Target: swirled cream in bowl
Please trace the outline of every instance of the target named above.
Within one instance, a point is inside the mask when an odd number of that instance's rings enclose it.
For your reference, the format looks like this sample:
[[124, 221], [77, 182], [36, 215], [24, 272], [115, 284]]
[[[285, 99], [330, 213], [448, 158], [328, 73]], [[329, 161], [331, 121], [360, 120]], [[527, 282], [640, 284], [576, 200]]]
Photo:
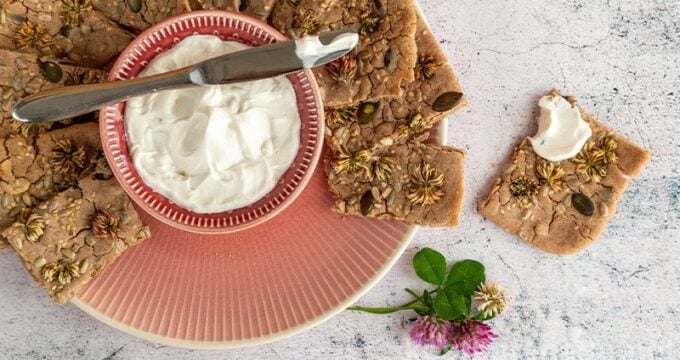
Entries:
[[[157, 219], [183, 230], [200, 233], [227, 233], [244, 229], [265, 221], [281, 211], [297, 197], [310, 179], [319, 159], [323, 137], [323, 108], [318, 88], [311, 71], [306, 70], [284, 76], [234, 84], [199, 86], [157, 92], [130, 99], [127, 103], [106, 107], [100, 114], [100, 126], [105, 152], [114, 173], [123, 187], [137, 204]], [[121, 55], [110, 74], [110, 80], [122, 80], [169, 72], [224, 54], [287, 39], [266, 24], [242, 15], [219, 11], [205, 11], [181, 15], [154, 26], [138, 37]]]
[[[218, 213], [247, 206], [259, 200], [272, 190], [296, 157], [299, 146], [301, 121], [297, 109], [296, 95], [291, 84], [285, 76], [227, 85], [205, 86], [159, 92], [128, 100], [124, 118], [130, 153], [135, 167], [143, 180], [155, 190], [177, 204], [196, 213]], [[186, 38], [169, 50], [157, 56], [139, 76], [145, 76], [164, 73], [195, 64], [200, 61], [244, 49], [249, 46], [233, 41], [224, 41], [213, 35], [194, 35]]]

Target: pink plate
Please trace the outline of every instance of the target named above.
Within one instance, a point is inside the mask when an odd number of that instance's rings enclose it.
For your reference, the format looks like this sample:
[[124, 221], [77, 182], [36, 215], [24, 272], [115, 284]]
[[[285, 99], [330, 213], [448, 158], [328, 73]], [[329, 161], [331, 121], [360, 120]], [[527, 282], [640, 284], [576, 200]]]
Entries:
[[[145, 184], [135, 169], [131, 159], [125, 133], [123, 117], [125, 107], [124, 103], [106, 107], [100, 113], [100, 128], [104, 151], [116, 177], [129, 196], [148, 213], [165, 223], [186, 231], [209, 234], [235, 232], [264, 222], [272, 218], [294, 201], [308, 182], [317, 163], [322, 149], [322, 137], [324, 132], [323, 107], [316, 82], [310, 70], [287, 75], [297, 96], [297, 105], [302, 123], [300, 134], [300, 148], [293, 164], [283, 176], [276, 187], [262, 199], [247, 207], [221, 213], [209, 214], [199, 214], [180, 207]], [[261, 21], [234, 13], [219, 11], [201, 11], [184, 14], [164, 21], [149, 29], [135, 39], [121, 54], [109, 75], [110, 80], [123, 80], [135, 78], [156, 55], [168, 49], [188, 36], [196, 34], [216, 35], [225, 40], [237, 41], [253, 46], [263, 45], [286, 39], [282, 34]]]
[[[129, 250], [106, 271], [80, 291], [72, 302], [89, 314], [114, 328], [157, 343], [190, 348], [232, 348], [261, 344], [291, 336], [321, 323], [349, 306], [365, 293], [388, 271], [405, 249], [417, 228], [399, 223], [340, 216], [330, 211], [332, 199], [327, 190], [323, 168], [317, 166], [308, 185], [301, 193], [297, 200], [274, 218], [261, 225], [233, 234], [202, 236], [181, 231], [143, 213], [143, 220], [151, 226], [152, 238]], [[447, 121], [442, 121], [437, 132], [440, 143], [446, 138]]]

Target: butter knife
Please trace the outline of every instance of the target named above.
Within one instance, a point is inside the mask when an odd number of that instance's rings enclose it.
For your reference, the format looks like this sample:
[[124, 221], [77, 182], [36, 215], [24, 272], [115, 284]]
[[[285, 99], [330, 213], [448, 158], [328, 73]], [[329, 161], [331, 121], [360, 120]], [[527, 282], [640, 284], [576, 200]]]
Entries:
[[244, 50], [224, 55], [200, 62], [191, 66], [166, 73], [128, 80], [51, 89], [29, 96], [18, 101], [13, 108], [12, 115], [18, 121], [31, 123], [52, 122], [88, 113], [105, 106], [125, 101], [130, 98], [158, 91], [195, 86], [220, 85], [262, 79], [290, 73], [327, 64], [350, 52], [358, 43], [358, 35], [351, 29], [321, 33], [318, 37], [309, 37], [293, 41], [285, 41]]

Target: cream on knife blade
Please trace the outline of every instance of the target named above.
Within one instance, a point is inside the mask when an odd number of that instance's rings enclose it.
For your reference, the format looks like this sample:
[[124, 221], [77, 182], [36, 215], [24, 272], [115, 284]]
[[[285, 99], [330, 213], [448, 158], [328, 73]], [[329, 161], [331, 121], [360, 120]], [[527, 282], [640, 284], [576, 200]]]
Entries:
[[[284, 75], [260, 80], [223, 85], [202, 86], [159, 92], [133, 98], [127, 102], [124, 118], [130, 153], [135, 167], [142, 179], [155, 190], [177, 204], [196, 213], [216, 213], [244, 207], [256, 202], [272, 190], [292, 163], [298, 153], [301, 123], [295, 94], [291, 84]], [[185, 39], [166, 52], [155, 57], [140, 76], [150, 76], [189, 66], [202, 60], [242, 50], [248, 47], [238, 42], [224, 41], [212, 35], [194, 35]], [[357, 34], [343, 34], [340, 45], [329, 46], [321, 44], [316, 36], [296, 41], [296, 54], [307, 67], [340, 47], [355, 46], [358, 39]], [[198, 82], [206, 79], [191, 79]]]

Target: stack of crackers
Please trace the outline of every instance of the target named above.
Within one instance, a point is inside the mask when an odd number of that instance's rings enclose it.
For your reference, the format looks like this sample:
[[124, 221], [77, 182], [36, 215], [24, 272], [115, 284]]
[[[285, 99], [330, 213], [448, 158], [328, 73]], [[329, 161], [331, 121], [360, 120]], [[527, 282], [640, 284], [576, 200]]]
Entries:
[[324, 67], [313, 70], [320, 87], [326, 109], [326, 170], [330, 190], [336, 199], [334, 210], [342, 214], [357, 215], [429, 226], [450, 226], [458, 224], [463, 192], [464, 151], [456, 149], [428, 144], [429, 132], [438, 122], [467, 104], [454, 73], [436, 38], [418, 14], [413, 0], [321, 0], [285, 0], [275, 2], [270, 19], [273, 26], [289, 37], [296, 38], [321, 32], [348, 28], [356, 30], [360, 37], [359, 45], [352, 53]]
[[0, 248], [11, 245], [35, 280], [59, 303], [67, 302], [84, 283], [96, 276], [129, 247], [149, 238], [149, 231], [112, 175], [102, 153], [95, 113], [51, 124], [24, 124], [12, 120], [11, 109], [18, 99], [47, 89], [105, 81], [108, 67], [137, 34], [167, 17], [194, 10], [215, 9], [243, 12], [269, 22], [293, 39], [327, 30], [354, 28], [361, 34], [360, 46], [351, 54], [315, 72], [326, 104], [329, 188], [336, 198], [336, 212], [436, 226], [457, 224], [461, 200], [464, 152], [427, 143], [428, 131], [440, 120], [464, 106], [466, 100], [436, 39], [417, 13], [413, 1], [367, 0], [363, 1], [249, 0], [136, 0], [116, 1], [94, 0], [17, 0], [0, 3], [0, 151]]

